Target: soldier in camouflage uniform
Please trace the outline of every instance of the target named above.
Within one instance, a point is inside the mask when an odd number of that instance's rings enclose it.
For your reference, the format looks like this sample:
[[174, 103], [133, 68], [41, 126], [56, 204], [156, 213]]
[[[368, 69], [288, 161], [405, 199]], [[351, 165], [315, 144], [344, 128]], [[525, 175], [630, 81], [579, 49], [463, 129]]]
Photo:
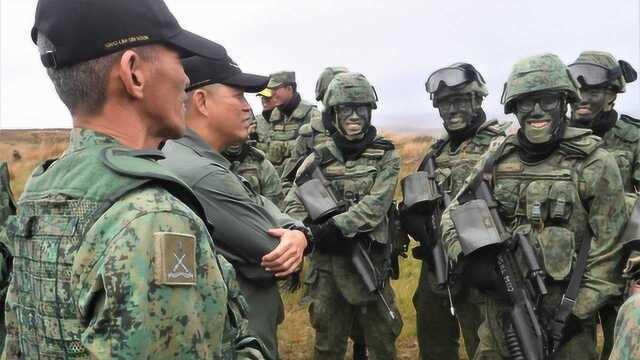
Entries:
[[[375, 127], [371, 126], [371, 112], [376, 106], [377, 99], [372, 87], [363, 75], [355, 73], [337, 74], [325, 94], [324, 103], [334, 126], [337, 130], [328, 141], [318, 147], [301, 165], [295, 184], [285, 199], [286, 212], [301, 219], [307, 219], [308, 213], [296, 191], [302, 185], [297, 183], [308, 172], [318, 168], [328, 182], [327, 187], [345, 207], [342, 212], [327, 219], [317, 220], [310, 227], [313, 235], [315, 250], [312, 254], [313, 271], [311, 275], [310, 294], [312, 302], [309, 310], [312, 324], [315, 330], [315, 359], [343, 359], [348, 337], [356, 321], [363, 330], [370, 359], [396, 359], [395, 341], [401, 330], [402, 322], [393, 301], [394, 293], [388, 282], [388, 221], [386, 214], [391, 205], [400, 168], [400, 159], [392, 143], [377, 135]], [[384, 287], [382, 292], [396, 315], [394, 320], [387, 314], [381, 301], [367, 290], [351, 262], [351, 254], [356, 244], [362, 245], [368, 252], [374, 266], [384, 278]]]
[[[207, 228], [201, 219], [202, 207], [185, 184], [155, 162], [162, 154], [155, 149], [168, 137], [180, 137], [184, 130], [184, 89], [188, 82], [179, 60], [179, 54], [222, 58], [227, 52], [219, 45], [184, 31], [162, 1], [84, 1], [48, 0], [38, 2], [32, 38], [38, 45], [42, 61], [60, 97], [72, 114], [74, 123], [69, 146], [60, 158], [46, 161], [33, 172], [19, 201], [17, 215], [9, 218], [2, 242], [13, 255], [13, 271], [6, 301], [6, 341], [3, 358], [65, 359], [158, 358], [202, 359], [207, 358], [235, 359], [239, 349], [254, 351], [251, 345], [257, 342], [237, 332], [246, 324], [239, 311], [241, 302], [232, 277], [224, 279], [222, 271], [230, 265], [217, 256]], [[134, 24], [130, 21], [132, 12], [137, 14]]]
[[260, 98], [262, 106], [262, 112], [256, 116], [256, 130], [253, 136], [256, 141], [255, 147], [264, 152], [268, 150], [266, 137], [269, 132], [269, 120], [275, 106], [275, 99], [273, 98], [271, 89], [265, 88], [256, 95]]
[[[10, 176], [7, 162], [0, 161], [0, 234], [4, 229], [4, 225], [9, 216], [14, 215], [16, 210], [10, 186]], [[6, 292], [8, 285], [12, 259], [10, 254], [6, 247], [0, 244], [0, 301], [2, 301], [0, 309], [0, 351], [3, 347], [6, 331], [4, 323], [4, 301], [6, 297]]]
[[[506, 113], [515, 113], [521, 126], [517, 134], [511, 135], [495, 149], [491, 149], [479, 163], [469, 179], [481, 178], [487, 181], [497, 201], [497, 211], [508, 232], [516, 231], [527, 236], [545, 273], [548, 293], [542, 300], [539, 319], [545, 329], [559, 306], [569, 310], [569, 316], [564, 323], [562, 342], [553, 359], [593, 359], [597, 357], [595, 342], [595, 323], [598, 310], [621, 291], [622, 285], [616, 272], [623, 252], [617, 238], [626, 221], [622, 181], [614, 157], [601, 148], [601, 140], [588, 130], [568, 127], [565, 115], [568, 104], [580, 101], [577, 85], [558, 56], [547, 54], [524, 59], [515, 64], [506, 85], [503, 97]], [[454, 225], [452, 217], [474, 203], [459, 204], [467, 190], [467, 183], [445, 212], [442, 221], [443, 239], [450, 261], [462, 265], [468, 278], [485, 281], [476, 285], [486, 291], [504, 286], [498, 279], [496, 257], [464, 255], [458, 233], [464, 226], [464, 220]], [[500, 293], [491, 292], [482, 310], [484, 320], [479, 331], [480, 344], [473, 359], [501, 359], [509, 356], [502, 323], [509, 305]], [[576, 265], [576, 256], [584, 241], [591, 241], [587, 250], [584, 274], [576, 273], [579, 282], [575, 304], [563, 296]]]
[[0, 229], [2, 229], [5, 222], [9, 215], [15, 214], [15, 206], [12, 195], [10, 185], [10, 176], [9, 172], [8, 165], [5, 161], [0, 161]]
[[[624, 189], [627, 194], [627, 208], [631, 209], [637, 197], [636, 192], [640, 183], [640, 120], [624, 115], [619, 116], [614, 107], [617, 94], [625, 92], [626, 83], [635, 80], [636, 75], [631, 65], [623, 61], [618, 61], [610, 53], [595, 51], [585, 51], [568, 67], [581, 86], [581, 101], [572, 106], [571, 126], [590, 129], [603, 140], [602, 148], [610, 152], [615, 158], [621, 173]], [[599, 313], [604, 335], [604, 344], [601, 356], [603, 360], [608, 359], [613, 343], [613, 333], [617, 312], [616, 308], [624, 301], [620, 298], [603, 308]]]
[[[443, 138], [438, 139], [432, 146], [423, 163], [432, 156], [435, 160], [438, 176], [437, 180], [441, 189], [452, 197], [456, 195], [475, 165], [495, 139], [506, 136], [505, 131], [511, 124], [500, 125], [496, 120], [486, 121], [486, 116], [481, 106], [484, 97], [489, 95], [483, 78], [471, 64], [457, 63], [432, 73], [425, 85], [433, 101], [433, 106], [439, 109], [446, 132]], [[416, 240], [422, 243], [412, 251], [415, 257], [422, 260], [421, 274], [413, 301], [416, 311], [417, 333], [421, 359], [458, 359], [460, 329], [462, 329], [467, 354], [472, 357], [478, 345], [477, 330], [481, 321], [479, 305], [482, 298], [477, 290], [456, 286], [453, 301], [457, 314], [455, 318], [449, 311], [448, 291], [438, 286], [436, 280], [433, 257], [427, 242], [431, 239], [422, 239], [426, 233], [425, 226], [427, 217], [414, 207], [402, 211], [404, 222], [415, 222], [417, 224], [407, 225], [407, 229]], [[425, 169], [422, 164], [417, 171]], [[417, 225], [419, 230], [412, 230]]]
[[260, 149], [264, 149], [268, 159], [275, 167], [280, 177], [288, 165], [302, 125], [312, 122], [322, 121], [320, 113], [314, 105], [302, 99], [297, 91], [297, 86], [294, 72], [287, 71], [270, 74], [270, 80], [267, 86], [271, 91], [276, 106], [267, 120], [268, 126], [262, 126], [259, 121], [257, 129]]
[[264, 196], [270, 200], [276, 205], [280, 206], [284, 196], [280, 179], [274, 167], [266, 158], [265, 153], [255, 147], [256, 141], [251, 139], [253, 133], [255, 135], [256, 118], [252, 115], [253, 118], [249, 137], [245, 142], [227, 147], [221, 154], [228, 159], [231, 164], [230, 170], [247, 180], [255, 192]]

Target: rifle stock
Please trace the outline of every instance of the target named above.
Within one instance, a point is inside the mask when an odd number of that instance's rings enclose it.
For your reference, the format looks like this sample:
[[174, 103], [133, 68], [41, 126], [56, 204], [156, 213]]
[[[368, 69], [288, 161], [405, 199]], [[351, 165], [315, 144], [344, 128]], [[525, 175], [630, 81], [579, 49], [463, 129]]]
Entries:
[[395, 320], [396, 316], [383, 294], [382, 291], [384, 287], [385, 283], [379, 272], [375, 267], [368, 254], [359, 241], [355, 243], [351, 257], [352, 263], [366, 288], [371, 293], [376, 293], [376, 295], [385, 307], [389, 316], [390, 316], [391, 320]]

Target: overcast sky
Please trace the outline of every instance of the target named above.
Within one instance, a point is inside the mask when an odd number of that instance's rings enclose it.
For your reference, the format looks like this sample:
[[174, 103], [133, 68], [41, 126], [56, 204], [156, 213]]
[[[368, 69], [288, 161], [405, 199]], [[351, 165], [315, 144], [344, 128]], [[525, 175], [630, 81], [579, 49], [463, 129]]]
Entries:
[[[302, 97], [313, 101], [315, 81], [325, 66], [343, 65], [366, 75], [376, 88], [380, 98], [379, 110], [374, 116], [374, 122], [382, 125], [440, 127], [424, 89], [424, 82], [430, 72], [455, 62], [464, 61], [474, 64], [488, 82], [491, 94], [485, 102], [487, 113], [505, 120], [499, 101], [503, 85], [514, 62], [524, 57], [549, 52], [556, 53], [568, 64], [583, 50], [606, 50], [627, 61], [640, 71], [640, 2], [636, 0], [549, 0], [527, 1], [499, 0], [488, 1], [468, 0], [398, 0], [394, 1], [336, 0], [311, 1], [289, 0], [167, 0], [168, 5], [184, 28], [223, 44], [245, 72], [264, 74], [280, 70], [295, 70]], [[55, 93], [29, 37], [37, 0], [0, 0], [0, 128], [46, 128], [71, 126], [70, 116]], [[617, 109], [640, 117], [640, 82], [629, 85], [628, 92], [619, 97]], [[258, 110], [254, 95], [247, 95]]]

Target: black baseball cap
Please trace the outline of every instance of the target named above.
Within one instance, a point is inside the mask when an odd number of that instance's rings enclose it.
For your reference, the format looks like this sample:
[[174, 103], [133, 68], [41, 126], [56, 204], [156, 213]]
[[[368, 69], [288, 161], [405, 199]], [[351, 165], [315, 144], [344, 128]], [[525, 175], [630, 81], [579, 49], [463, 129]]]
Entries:
[[155, 43], [160, 43], [171, 47], [178, 51], [182, 57], [197, 55], [212, 59], [220, 59], [226, 57], [226, 50], [220, 45], [181, 28], [163, 0], [38, 0], [34, 25], [31, 32], [32, 41], [37, 44], [37, 37], [39, 32], [45, 35], [55, 46], [55, 51], [40, 55], [44, 67], [58, 68], [97, 58], [125, 49]]
[[269, 77], [253, 74], [243, 73], [238, 65], [228, 56], [222, 59], [211, 59], [198, 56], [182, 59], [184, 70], [190, 80], [190, 84], [185, 91], [190, 91], [212, 84], [219, 83], [237, 88], [249, 93], [256, 93], [264, 89], [269, 81]]

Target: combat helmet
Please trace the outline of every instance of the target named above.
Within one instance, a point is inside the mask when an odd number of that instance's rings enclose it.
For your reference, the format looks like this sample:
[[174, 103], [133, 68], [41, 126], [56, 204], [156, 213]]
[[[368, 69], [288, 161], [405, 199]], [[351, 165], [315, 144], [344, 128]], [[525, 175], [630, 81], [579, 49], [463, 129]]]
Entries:
[[316, 97], [316, 101], [322, 101], [324, 97], [326, 91], [331, 81], [337, 74], [344, 73], [350, 71], [346, 67], [340, 66], [334, 66], [332, 67], [328, 67], [324, 69], [320, 75], [316, 83], [315, 91]]
[[329, 85], [324, 96], [323, 102], [327, 108], [332, 108], [341, 104], [370, 104], [374, 110], [377, 108], [376, 102], [379, 100], [374, 88], [369, 82], [363, 74], [352, 72], [344, 72], [336, 75]]
[[455, 63], [447, 67], [437, 70], [430, 75], [425, 83], [425, 89], [430, 94], [430, 98], [433, 102], [433, 107], [438, 107], [438, 100], [453, 94], [471, 94], [482, 97], [486, 97], [489, 93], [484, 79], [477, 69], [472, 64], [461, 63]]
[[578, 84], [567, 68], [557, 55], [551, 54], [542, 55], [529, 57], [519, 61], [513, 66], [512, 71], [505, 85], [501, 99], [501, 103], [504, 104], [504, 110], [505, 114], [514, 113], [515, 109], [515, 100], [523, 95], [536, 92], [552, 90], [561, 91], [565, 93], [569, 102], [575, 102], [580, 101], [580, 97]]
[[623, 60], [618, 60], [611, 54], [607, 52], [597, 51], [583, 51], [573, 64], [569, 65], [569, 70], [576, 80], [583, 86], [595, 86], [608, 85], [614, 87], [618, 93], [623, 93], [626, 89], [626, 83], [632, 82], [637, 79], [637, 73], [630, 64]]

